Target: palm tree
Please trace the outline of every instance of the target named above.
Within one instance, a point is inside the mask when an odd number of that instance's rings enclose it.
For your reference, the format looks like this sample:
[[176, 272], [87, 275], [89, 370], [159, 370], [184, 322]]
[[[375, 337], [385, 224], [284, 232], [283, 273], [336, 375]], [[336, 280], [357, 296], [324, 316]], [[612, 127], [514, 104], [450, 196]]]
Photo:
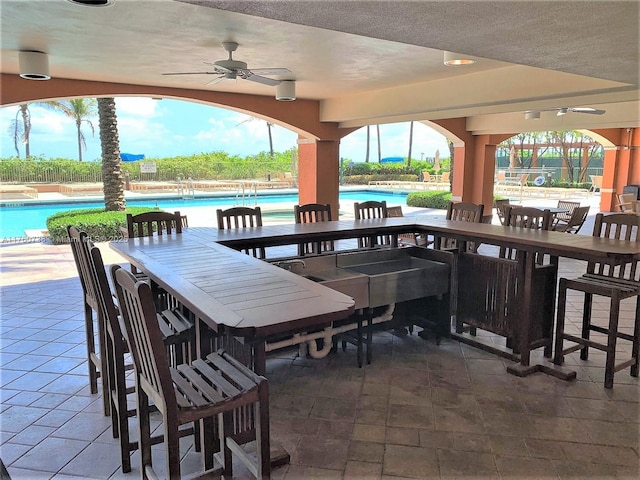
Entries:
[[[30, 115], [28, 104], [21, 104], [17, 110], [15, 119], [11, 123], [10, 130], [13, 136], [14, 146], [16, 152], [16, 156], [20, 158], [19, 144], [23, 144], [25, 147], [25, 158], [29, 158], [30, 154], [30, 132], [31, 128]], [[23, 119], [19, 122], [19, 116]]]
[[368, 124], [366, 127], [366, 148], [365, 159], [365, 163], [369, 163], [370, 151], [370, 127]]
[[105, 210], [110, 211], [120, 211], [125, 210], [126, 204], [123, 188], [123, 177], [121, 167], [121, 163], [119, 148], [119, 139], [117, 127], [117, 118], [115, 102], [114, 98], [99, 98], [97, 101], [99, 120], [100, 137], [102, 152], [102, 167]]
[[[272, 134], [272, 128], [274, 124], [268, 121], [265, 121], [267, 126], [268, 131], [269, 145], [269, 152], [271, 157], [275, 156], [274, 155], [273, 141]], [[236, 126], [252, 121], [260, 121], [261, 119], [254, 117], [250, 117], [238, 123]]]
[[66, 116], [74, 120], [77, 128], [77, 135], [79, 162], [82, 162], [82, 150], [86, 148], [86, 144], [85, 137], [82, 131], [82, 124], [85, 123], [89, 125], [94, 136], [94, 127], [92, 123], [88, 118], [94, 116], [97, 112], [97, 104], [96, 99], [90, 98], [79, 98], [75, 99], [49, 101], [42, 104], [49, 108], [61, 112]]
[[411, 165], [412, 146], [414, 122], [412, 121], [410, 122], [409, 141], [409, 148], [408, 153], [407, 166], [410, 167]]
[[381, 163], [381, 146], [380, 129], [380, 125], [378, 124], [376, 125], [377, 131], [377, 136], [378, 156], [378, 163]]

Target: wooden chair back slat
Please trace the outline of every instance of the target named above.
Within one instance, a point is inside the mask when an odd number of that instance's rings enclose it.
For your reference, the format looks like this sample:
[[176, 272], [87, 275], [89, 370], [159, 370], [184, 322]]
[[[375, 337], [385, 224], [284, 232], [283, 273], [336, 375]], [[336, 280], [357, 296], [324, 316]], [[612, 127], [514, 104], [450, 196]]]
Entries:
[[[253, 228], [262, 226], [261, 208], [257, 206], [253, 208], [249, 207], [234, 207], [224, 210], [219, 208], [216, 212], [218, 229], [222, 230], [244, 228]], [[266, 259], [266, 250], [262, 247], [250, 248], [241, 250], [245, 253], [261, 259]]]
[[[593, 234], [594, 237], [608, 238], [613, 239], [637, 242], [639, 241], [640, 225], [640, 216], [623, 213], [606, 215], [598, 213], [595, 220]], [[607, 277], [631, 281], [640, 281], [639, 274], [638, 261], [609, 263], [605, 262], [589, 262], [587, 269], [587, 274], [594, 274]]]
[[[386, 201], [368, 201], [364, 202], [354, 202], [354, 214], [356, 220], [360, 220], [382, 218], [389, 218]], [[358, 238], [358, 248], [372, 248], [381, 245], [392, 245], [397, 239], [394, 240], [390, 235], [379, 235], [373, 240], [369, 237], [364, 237]]]
[[76, 227], [70, 226], [67, 229], [74, 258], [82, 286], [84, 291], [86, 301], [97, 313], [99, 310], [100, 303], [98, 287], [90, 265], [88, 261], [90, 254], [90, 250], [93, 244], [85, 232], [81, 232]]
[[173, 213], [161, 211], [154, 211], [152, 212], [145, 212], [137, 215], [127, 214], [127, 230], [129, 238], [135, 238], [153, 236], [155, 232], [158, 235], [177, 233], [182, 233], [183, 221], [181, 214], [177, 211]]
[[[552, 223], [551, 211], [547, 209], [543, 210], [531, 207], [523, 207], [510, 205], [506, 210], [505, 223], [505, 227], [517, 227], [529, 229], [550, 230]], [[516, 249], [508, 247], [500, 247], [499, 258], [516, 259], [517, 253]], [[543, 255], [536, 255], [536, 263], [542, 264], [543, 260]]]
[[305, 223], [311, 223], [331, 221], [332, 220], [331, 209], [331, 204], [324, 204], [312, 203], [310, 204], [295, 205], [294, 208], [295, 222], [300, 224]]
[[[308, 223], [326, 222], [332, 220], [331, 209], [331, 204], [326, 204], [310, 203], [312, 204], [294, 205], [294, 212], [295, 222], [299, 224]], [[302, 256], [310, 254], [316, 254], [328, 251], [333, 251], [335, 247], [333, 241], [321, 241], [319, 242], [304, 242], [298, 244], [298, 254]]]
[[[484, 209], [484, 204], [476, 204], [468, 202], [449, 202], [445, 219], [450, 220], [474, 223], [481, 223]], [[436, 249], [452, 249], [457, 248], [457, 243], [455, 239], [443, 237], [436, 237], [435, 246]], [[474, 242], [466, 242], [466, 252], [476, 253], [479, 245]]]

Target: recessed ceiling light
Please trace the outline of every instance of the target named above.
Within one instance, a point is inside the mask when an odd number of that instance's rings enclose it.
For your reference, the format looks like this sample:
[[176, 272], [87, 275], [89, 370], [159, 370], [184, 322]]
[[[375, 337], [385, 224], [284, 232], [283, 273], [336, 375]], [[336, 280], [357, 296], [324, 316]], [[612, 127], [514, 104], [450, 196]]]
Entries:
[[447, 51], [444, 51], [444, 65], [449, 66], [459, 66], [470, 65], [475, 63], [474, 59], [466, 55], [451, 52]]
[[115, 2], [115, 0], [66, 0], [75, 5], [91, 7], [105, 7], [113, 5]]

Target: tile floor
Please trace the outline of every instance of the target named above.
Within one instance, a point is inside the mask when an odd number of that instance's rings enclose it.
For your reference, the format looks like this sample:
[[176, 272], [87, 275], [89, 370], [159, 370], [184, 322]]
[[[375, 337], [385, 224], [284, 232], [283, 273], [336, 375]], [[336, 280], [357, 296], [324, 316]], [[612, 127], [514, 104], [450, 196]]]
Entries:
[[[521, 379], [506, 373], [507, 361], [447, 339], [439, 345], [414, 335], [400, 337], [382, 333], [375, 338], [373, 363], [361, 369], [356, 367], [355, 348], [317, 360], [298, 358], [288, 351], [268, 361], [272, 437], [291, 453], [291, 464], [274, 470], [272, 478], [293, 480], [310, 478], [327, 479], [570, 479], [639, 478], [640, 392], [638, 379], [630, 377], [627, 370], [617, 373], [613, 390], [603, 389], [603, 356], [594, 350], [588, 363], [571, 356], [566, 362], [579, 373], [576, 381], [564, 382], [540, 373]], [[121, 474], [117, 441], [111, 437], [110, 420], [101, 413], [101, 396], [88, 393], [80, 287], [69, 247], [36, 244], [2, 245], [0, 274], [2, 319], [0, 325], [1, 457], [13, 480], [138, 478], [140, 474], [136, 453], [131, 474]], [[581, 262], [561, 260], [560, 276], [580, 275], [585, 267]], [[634, 303], [624, 303], [622, 328], [630, 329]], [[571, 322], [579, 322], [580, 300], [573, 296]], [[184, 461], [186, 472], [197, 465], [197, 456], [188, 453]], [[607, 303], [596, 304], [596, 317], [606, 318]], [[121, 262], [105, 245], [106, 262]], [[237, 478], [249, 478], [248, 474], [239, 470]], [[629, 352], [628, 346], [620, 346], [620, 353]]]

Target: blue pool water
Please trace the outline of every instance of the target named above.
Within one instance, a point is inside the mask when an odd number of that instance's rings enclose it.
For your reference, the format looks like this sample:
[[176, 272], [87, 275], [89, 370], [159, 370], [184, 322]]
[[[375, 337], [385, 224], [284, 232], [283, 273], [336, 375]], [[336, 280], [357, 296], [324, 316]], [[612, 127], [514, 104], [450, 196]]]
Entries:
[[[46, 229], [46, 219], [55, 213], [71, 209], [98, 208], [104, 207], [104, 202], [82, 202], [29, 204], [22, 202], [4, 202], [0, 207], [0, 239], [6, 239], [24, 237], [24, 230], [41, 230]], [[192, 199], [155, 199], [127, 200], [127, 206], [137, 206], [156, 207], [171, 211], [180, 210], [184, 208], [205, 207], [227, 208], [235, 205], [235, 195], [225, 197], [203, 197]], [[389, 205], [406, 205], [406, 193], [394, 192], [374, 192], [363, 190], [361, 191], [340, 192], [340, 200], [351, 201], [386, 200]], [[258, 195], [258, 205], [283, 203], [283, 209], [285, 204], [298, 203], [298, 194], [290, 194], [286, 195]]]

